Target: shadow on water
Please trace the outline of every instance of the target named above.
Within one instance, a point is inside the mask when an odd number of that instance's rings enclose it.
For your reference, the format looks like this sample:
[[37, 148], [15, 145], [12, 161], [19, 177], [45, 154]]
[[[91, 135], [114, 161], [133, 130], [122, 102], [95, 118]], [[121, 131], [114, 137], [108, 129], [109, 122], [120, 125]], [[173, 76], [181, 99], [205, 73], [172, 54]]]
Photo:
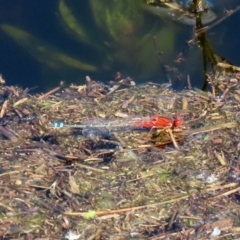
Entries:
[[[199, 34], [195, 38], [195, 30], [194, 26], [183, 25], [178, 19], [174, 21], [166, 16], [160, 17], [143, 10], [139, 0], [123, 1], [121, 5], [114, 1], [97, 1], [99, 5], [93, 1], [55, 0], [49, 1], [45, 0], [41, 1], [21, 0], [16, 2], [12, 0], [6, 1], [0, 0], [0, 25], [1, 31], [0, 36], [1, 40], [0, 51], [0, 72], [9, 84], [15, 84], [27, 87], [39, 85], [41, 91], [54, 87], [63, 79], [67, 84], [73, 83], [84, 84], [86, 75], [90, 75], [94, 79], [98, 79], [104, 81], [112, 79], [118, 71], [135, 78], [138, 83], [149, 81], [161, 83], [171, 81], [177, 89], [187, 87], [187, 80], [188, 76], [193, 86], [203, 87], [204, 79], [204, 68], [207, 74], [213, 71], [208, 65], [215, 65], [220, 61], [211, 56], [216, 55], [226, 59], [235, 65], [240, 65], [240, 57], [235, 53], [239, 46], [240, 34], [236, 29], [240, 16], [238, 12], [229, 16], [224, 11], [235, 9], [240, 3], [236, 0], [212, 0], [212, 7], [216, 8], [218, 19], [208, 24], [209, 28], [206, 33]], [[215, 26], [210, 26], [223, 17], [227, 18]], [[201, 62], [203, 58], [199, 48], [203, 49], [205, 63]], [[199, 45], [188, 42], [196, 38]], [[197, 30], [203, 27], [199, 20]]]

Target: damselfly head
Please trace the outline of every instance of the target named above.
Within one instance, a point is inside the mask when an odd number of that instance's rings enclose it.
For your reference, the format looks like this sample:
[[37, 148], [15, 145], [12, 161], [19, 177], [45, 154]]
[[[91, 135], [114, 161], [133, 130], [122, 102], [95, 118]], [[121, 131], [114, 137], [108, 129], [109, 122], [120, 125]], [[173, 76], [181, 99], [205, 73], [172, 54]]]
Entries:
[[183, 120], [181, 116], [179, 115], [181, 114], [175, 113], [173, 116], [173, 127], [178, 127], [182, 125], [183, 124]]

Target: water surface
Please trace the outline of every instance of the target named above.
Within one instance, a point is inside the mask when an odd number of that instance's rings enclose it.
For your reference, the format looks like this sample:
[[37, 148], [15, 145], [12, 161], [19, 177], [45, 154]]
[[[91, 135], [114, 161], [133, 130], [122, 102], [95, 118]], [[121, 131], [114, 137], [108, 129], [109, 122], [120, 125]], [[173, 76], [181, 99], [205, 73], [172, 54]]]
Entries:
[[[132, 25], [125, 29], [126, 38], [116, 44], [109, 37], [109, 29], [101, 29], [97, 26], [91, 13], [91, 9], [87, 0], [77, 2], [72, 0], [65, 1], [78, 21], [84, 25], [90, 36], [95, 32], [97, 41], [102, 43], [103, 50], [96, 47], [91, 43], [82, 42], [64, 25], [59, 12], [59, 0], [45, 0], [40, 1], [22, 0], [17, 1], [12, 0], [0, 0], [0, 24], [11, 26], [24, 31], [35, 39], [25, 45], [23, 40], [17, 40], [1, 29], [0, 62], [0, 72], [9, 84], [16, 84], [25, 87], [40, 86], [39, 90], [45, 90], [54, 87], [63, 79], [67, 84], [73, 83], [80, 84], [85, 83], [85, 76], [89, 75], [94, 79], [105, 81], [113, 79], [118, 71], [122, 72], [125, 76], [129, 75], [139, 82], [153, 81], [159, 83], [170, 81], [174, 82], [177, 87], [186, 87], [186, 79], [188, 74], [193, 85], [201, 88], [203, 81], [203, 75], [202, 58], [200, 50], [197, 46], [189, 45], [188, 41], [193, 38], [194, 31], [192, 26], [188, 26], [166, 19], [162, 19], [148, 13], [144, 14], [144, 22], [138, 30], [137, 34], [132, 37], [134, 31], [131, 29]], [[240, 33], [237, 29], [240, 18], [240, 13], [237, 12], [221, 23], [210, 29], [207, 34], [214, 50], [219, 54], [227, 59], [235, 65], [240, 65], [240, 57], [237, 53], [240, 40]], [[68, 56], [75, 59], [89, 64], [99, 69], [95, 71], [83, 70], [63, 64], [58, 59], [60, 55]], [[240, 0], [214, 0], [214, 4], [218, 7], [218, 12], [223, 16], [226, 9], [230, 10], [240, 5]], [[164, 64], [175, 69], [174, 73], [166, 73], [163, 69]], [[183, 60], [180, 64], [175, 61], [181, 57]], [[46, 48], [46, 51], [39, 51], [39, 48]], [[144, 38], [148, 39], [141, 45]]]

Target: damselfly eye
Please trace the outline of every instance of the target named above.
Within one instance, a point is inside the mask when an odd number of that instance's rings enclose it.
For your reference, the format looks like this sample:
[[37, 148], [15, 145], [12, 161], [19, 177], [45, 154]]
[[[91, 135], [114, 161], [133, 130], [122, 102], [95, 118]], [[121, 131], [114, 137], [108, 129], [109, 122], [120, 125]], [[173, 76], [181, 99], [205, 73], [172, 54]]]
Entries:
[[180, 115], [176, 113], [176, 114], [173, 115], [173, 127], [177, 127], [182, 125], [183, 124], [183, 120], [181, 116]]

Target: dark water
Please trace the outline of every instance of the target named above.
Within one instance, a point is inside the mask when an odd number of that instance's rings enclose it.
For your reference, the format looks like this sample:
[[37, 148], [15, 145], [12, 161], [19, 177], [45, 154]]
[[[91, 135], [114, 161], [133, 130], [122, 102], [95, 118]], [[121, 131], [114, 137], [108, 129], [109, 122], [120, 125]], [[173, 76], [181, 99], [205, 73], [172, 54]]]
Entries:
[[[0, 0], [0, 25], [19, 29], [28, 35], [28, 38], [20, 38], [12, 36], [0, 28], [0, 72], [9, 84], [15, 84], [25, 87], [39, 86], [39, 90], [43, 91], [58, 85], [61, 80], [65, 81], [67, 85], [71, 83], [84, 84], [86, 74], [94, 79], [105, 81], [113, 79], [118, 71], [134, 78], [137, 82], [152, 81], [159, 83], [171, 80], [183, 88], [186, 84], [186, 77], [189, 73], [193, 85], [201, 87], [203, 82], [202, 61], [201, 53], [198, 47], [190, 45], [186, 42], [193, 37], [193, 27], [181, 24], [168, 19], [163, 19], [143, 12], [144, 20], [140, 25], [137, 17], [134, 23], [134, 17], [130, 18], [133, 23], [125, 23], [122, 35], [111, 35], [110, 31], [115, 28], [122, 28], [115, 24], [121, 16], [111, 20], [104, 29], [104, 24], [96, 24], [97, 19], [91, 12], [90, 1], [86, 0], [79, 1], [71, 0], [65, 1], [74, 17], [84, 26], [90, 41], [83, 41], [70, 30], [62, 20], [59, 11], [59, 0], [34, 1], [30, 0]], [[239, 24], [240, 20], [240, 13], [239, 11], [208, 31], [207, 35], [215, 52], [226, 58], [235, 65], [240, 65], [240, 57], [238, 53], [240, 38]], [[80, 69], [59, 60], [62, 56], [85, 62], [99, 69], [94, 71]], [[224, 17], [224, 9], [233, 9], [240, 5], [240, 0], [216, 0], [212, 3], [218, 6], [219, 13]], [[175, 67], [175, 73], [167, 74], [163, 69], [163, 65]], [[184, 60], [180, 65], [175, 62], [181, 52]], [[97, 16], [106, 14], [100, 9]], [[125, 0], [125, 4], [129, 5], [129, 1]], [[103, 4], [109, 2], [102, 0]], [[102, 19], [108, 19], [104, 15]]]

